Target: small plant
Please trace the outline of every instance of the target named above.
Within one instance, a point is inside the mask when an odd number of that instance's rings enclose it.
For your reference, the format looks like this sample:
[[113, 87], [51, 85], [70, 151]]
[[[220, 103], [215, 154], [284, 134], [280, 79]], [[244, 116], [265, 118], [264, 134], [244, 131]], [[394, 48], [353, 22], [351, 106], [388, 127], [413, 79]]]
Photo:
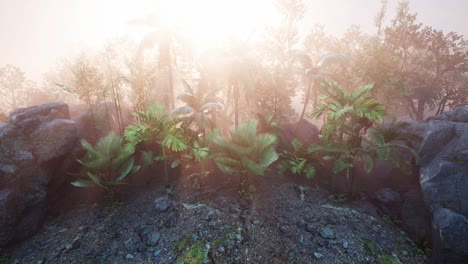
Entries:
[[112, 198], [114, 191], [114, 187], [125, 184], [124, 179], [129, 175], [138, 171], [140, 167], [134, 164], [133, 151], [123, 147], [123, 139], [114, 135], [114, 133], [110, 133], [109, 135], [100, 139], [99, 140], [94, 147], [85, 140], [81, 141], [82, 146], [86, 149], [86, 153], [82, 159], [77, 160], [82, 166], [82, 172], [75, 174], [78, 178], [77, 180], [72, 182], [71, 184], [77, 187], [87, 187], [98, 186], [107, 190]]
[[326, 122], [322, 128], [324, 140], [322, 144], [322, 149], [329, 153], [324, 159], [334, 161], [332, 172], [336, 175], [341, 172], [345, 172], [348, 189], [348, 195], [351, 199], [354, 195], [354, 177], [352, 170], [358, 160], [363, 161], [365, 173], [370, 173], [374, 168], [376, 158], [383, 160], [391, 160], [399, 167], [403, 167], [405, 162], [398, 158], [396, 150], [400, 148], [408, 149], [417, 158], [416, 152], [407, 146], [392, 144], [385, 141], [385, 136], [391, 136], [391, 133], [383, 134], [377, 129], [373, 129], [377, 123], [382, 121], [385, 116], [384, 106], [368, 95], [374, 88], [374, 84], [369, 84], [361, 87], [351, 92], [346, 91], [343, 87], [334, 82], [328, 82], [323, 84], [327, 89], [326, 94], [319, 96], [323, 101], [314, 110], [311, 115], [315, 119], [325, 114]]
[[192, 178], [194, 187], [203, 188], [205, 179], [211, 172], [206, 170], [205, 162], [209, 159], [213, 158], [217, 152], [214, 151], [213, 140], [221, 135], [220, 131], [217, 127], [206, 134], [200, 135], [198, 139], [193, 142], [190, 148], [190, 153], [189, 157], [193, 160], [201, 165], [201, 172], [195, 172], [187, 177]]
[[277, 166], [279, 170], [283, 173], [289, 171], [295, 175], [300, 174], [304, 175], [307, 179], [311, 179], [315, 174], [316, 171], [314, 166], [310, 163], [312, 163], [319, 159], [316, 156], [317, 149], [315, 145], [311, 145], [307, 149], [300, 140], [295, 137], [291, 142], [293, 149], [292, 151], [283, 151], [280, 155], [281, 161]]
[[378, 263], [381, 264], [401, 264], [401, 263], [397, 256], [392, 254], [386, 254], [384, 255], [379, 255], [378, 258]]
[[348, 201], [348, 198], [346, 194], [333, 194], [329, 196], [330, 199], [336, 202], [344, 202]]
[[13, 262], [12, 258], [8, 255], [1, 254], [0, 257], [0, 264], [8, 264], [13, 263]]
[[277, 141], [277, 137], [271, 134], [265, 133], [257, 133], [257, 122], [249, 120], [239, 125], [237, 129], [231, 130], [229, 139], [224, 138], [219, 135], [213, 141], [218, 149], [218, 154], [214, 159], [217, 166], [225, 173], [239, 176], [240, 182], [240, 189], [247, 192], [250, 188], [249, 175], [263, 175], [270, 164], [279, 159], [275, 149]]
[[304, 186], [300, 185], [298, 188], [300, 193], [300, 200], [303, 201], [305, 200], [305, 190], [306, 190]]
[[[135, 149], [141, 151], [142, 157], [146, 164], [151, 164], [153, 160], [158, 160], [163, 161], [165, 182], [168, 183], [168, 165], [167, 163], [171, 158], [170, 152], [180, 152], [188, 149], [188, 145], [186, 135], [182, 129], [176, 126], [181, 122], [182, 118], [172, 117], [166, 113], [164, 106], [158, 104], [154, 104], [147, 107], [147, 110], [143, 112], [137, 112], [133, 114], [141, 121], [129, 126], [125, 129], [124, 136], [128, 143], [125, 147], [130, 150]], [[160, 146], [159, 153], [155, 154], [151, 148], [152, 143]]]
[[210, 248], [209, 244], [204, 244], [203, 242], [199, 241], [192, 246], [188, 248], [185, 252], [183, 252], [182, 256], [177, 259], [175, 263], [178, 264], [204, 264], [208, 262], [208, 253]]

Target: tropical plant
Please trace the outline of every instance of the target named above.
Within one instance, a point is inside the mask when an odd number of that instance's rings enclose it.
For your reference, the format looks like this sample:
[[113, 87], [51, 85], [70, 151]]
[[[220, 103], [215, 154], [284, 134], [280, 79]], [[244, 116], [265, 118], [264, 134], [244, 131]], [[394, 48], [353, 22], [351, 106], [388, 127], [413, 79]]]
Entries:
[[136, 172], [140, 169], [140, 166], [134, 164], [133, 151], [129, 148], [123, 148], [123, 139], [117, 136], [113, 132], [108, 135], [99, 139], [99, 140], [94, 147], [85, 140], [80, 141], [87, 152], [82, 158], [77, 160], [82, 166], [82, 171], [77, 174], [78, 179], [72, 182], [71, 184], [77, 187], [87, 187], [98, 186], [107, 189], [111, 198], [114, 194], [114, 187], [125, 184], [124, 179], [128, 176]]
[[[176, 126], [181, 122], [181, 119], [176, 117], [171, 117], [165, 110], [164, 106], [160, 104], [152, 104], [143, 112], [137, 112], [133, 114], [141, 120], [141, 121], [129, 126], [125, 129], [124, 136], [128, 142], [125, 148], [140, 150], [144, 161], [148, 164], [155, 160], [162, 160], [164, 167], [164, 176], [167, 184], [168, 179], [168, 167], [167, 162], [170, 158], [170, 152], [179, 152], [188, 149], [188, 145], [186, 135], [182, 129]], [[155, 154], [151, 149], [151, 145], [155, 143], [160, 147], [158, 155], [153, 155]]]
[[279, 134], [282, 130], [282, 128], [280, 124], [280, 119], [271, 113], [258, 112], [254, 114], [258, 122], [258, 133], [269, 133], [278, 136]]
[[32, 82], [27, 79], [24, 72], [19, 68], [8, 64], [1, 68], [0, 69], [0, 97], [2, 98], [0, 101], [0, 111], [4, 111], [8, 112], [20, 107], [24, 107], [28, 105], [30, 100], [28, 97], [35, 88]]
[[193, 173], [187, 177], [193, 179], [194, 185], [199, 188], [203, 187], [205, 178], [212, 172], [206, 169], [206, 161], [212, 158], [216, 155], [216, 150], [213, 144], [213, 140], [221, 135], [220, 131], [217, 127], [204, 136], [200, 136], [197, 140], [191, 141], [193, 142], [190, 148], [191, 149], [190, 154], [190, 158], [201, 165], [201, 171]]
[[278, 156], [275, 150], [275, 146], [277, 142], [277, 137], [269, 133], [257, 133], [257, 121], [247, 120], [239, 125], [237, 129], [235, 128], [230, 131], [230, 138], [224, 138], [218, 135], [214, 140], [214, 144], [218, 147], [218, 154], [214, 159], [217, 166], [225, 173], [239, 176], [241, 191], [249, 190], [249, 175], [263, 175], [270, 164], [277, 160]]
[[[298, 61], [302, 64], [303, 68], [299, 70], [295, 70], [306, 78], [307, 82], [307, 87], [305, 97], [304, 105], [300, 116], [299, 121], [303, 119], [308, 104], [310, 100], [313, 85], [321, 81], [325, 80], [325, 76], [329, 74], [324, 70], [327, 66], [331, 64], [345, 61], [346, 57], [340, 54], [332, 54], [322, 57], [315, 65], [310, 57], [306, 54], [301, 52], [297, 52], [294, 57], [294, 61]], [[315, 93], [314, 108], [317, 104], [318, 89], [315, 89]]]
[[[348, 196], [353, 197], [354, 180], [352, 170], [358, 160], [364, 161], [364, 168], [367, 173], [373, 170], [376, 158], [383, 160], [391, 159], [391, 154], [398, 148], [407, 148], [409, 147], [392, 144], [385, 141], [385, 137], [377, 130], [372, 130], [368, 132], [368, 129], [374, 127], [377, 123], [382, 121], [385, 115], [384, 106], [368, 95], [374, 87], [372, 83], [361, 87], [351, 92], [346, 91], [343, 87], [334, 82], [328, 82], [323, 85], [327, 88], [327, 93], [321, 96], [322, 101], [312, 112], [311, 116], [317, 118], [326, 114], [326, 122], [322, 128], [324, 139], [323, 147], [330, 155], [323, 157], [328, 160], [335, 160], [332, 171], [335, 175], [345, 170], [348, 187]], [[417, 157], [417, 154], [411, 150], [413, 154]]]
[[211, 129], [215, 127], [216, 117], [219, 113], [219, 111], [222, 107], [222, 99], [216, 95], [216, 91], [210, 87], [207, 81], [200, 80], [196, 89], [195, 89], [186, 82], [184, 82], [186, 90], [185, 92], [176, 98], [185, 103], [185, 105], [172, 110], [170, 114], [175, 116], [179, 116], [183, 117], [183, 121], [181, 125], [186, 128], [195, 127], [196, 131], [199, 133], [205, 134], [207, 128]]
[[286, 150], [280, 153], [280, 157], [281, 161], [278, 165], [278, 169], [283, 173], [289, 171], [295, 175], [299, 174], [303, 174], [307, 179], [311, 179], [315, 174], [316, 170], [312, 163], [316, 162], [320, 159], [316, 156], [317, 150], [316, 145], [310, 145], [309, 147], [305, 147], [303, 143], [299, 139], [295, 138], [290, 142], [293, 148], [292, 152]]

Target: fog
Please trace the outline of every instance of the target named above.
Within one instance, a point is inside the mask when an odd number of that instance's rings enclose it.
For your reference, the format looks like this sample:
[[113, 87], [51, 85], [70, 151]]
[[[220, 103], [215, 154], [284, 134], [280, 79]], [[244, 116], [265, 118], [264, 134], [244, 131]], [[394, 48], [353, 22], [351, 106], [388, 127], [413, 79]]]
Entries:
[[[0, 31], [2, 35], [0, 43], [0, 65], [11, 64], [18, 66], [25, 72], [29, 79], [40, 81], [43, 74], [49, 70], [59, 59], [75, 54], [87, 49], [98, 49], [109, 39], [127, 34], [129, 20], [146, 15], [153, 6], [152, 1], [144, 0], [127, 1], [117, 0], [66, 0], [18, 0], [12, 1], [0, 0]], [[377, 0], [310, 0], [305, 2], [308, 10], [300, 27], [303, 34], [315, 24], [323, 24], [328, 31], [337, 35], [341, 34], [352, 24], [360, 25], [365, 32], [371, 32], [375, 30], [373, 22], [381, 2]], [[412, 11], [418, 12], [418, 21], [445, 31], [454, 31], [467, 36], [466, 15], [468, 8], [468, 1], [462, 0], [411, 0]], [[394, 14], [397, 0], [389, 0], [388, 5], [388, 11], [387, 22]]]

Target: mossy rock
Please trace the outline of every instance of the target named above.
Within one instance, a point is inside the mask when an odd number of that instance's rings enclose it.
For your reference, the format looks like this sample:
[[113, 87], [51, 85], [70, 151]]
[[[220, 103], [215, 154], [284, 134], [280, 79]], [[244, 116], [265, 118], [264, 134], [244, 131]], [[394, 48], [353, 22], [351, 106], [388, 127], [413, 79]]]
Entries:
[[211, 261], [208, 256], [209, 248], [210, 248], [208, 244], [204, 244], [203, 242], [198, 242], [183, 252], [182, 256], [177, 259], [175, 263], [178, 264], [207, 264], [211, 263]]

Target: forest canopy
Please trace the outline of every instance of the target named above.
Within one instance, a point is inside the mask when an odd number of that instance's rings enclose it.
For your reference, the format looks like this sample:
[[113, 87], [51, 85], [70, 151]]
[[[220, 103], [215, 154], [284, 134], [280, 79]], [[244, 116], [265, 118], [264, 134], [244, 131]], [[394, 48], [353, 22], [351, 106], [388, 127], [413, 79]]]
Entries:
[[342, 36], [331, 35], [323, 25], [315, 25], [308, 33], [300, 30], [306, 10], [304, 2], [300, 0], [255, 1], [255, 4], [241, 0], [237, 6], [224, 1], [192, 1], [189, 9], [180, 9], [175, 1], [170, 1], [150, 15], [127, 21], [131, 25], [145, 29], [142, 39], [118, 38], [111, 40], [99, 51], [83, 51], [77, 56], [66, 57], [45, 75], [43, 83], [38, 84], [27, 79], [25, 74], [18, 66], [6, 65], [0, 67], [0, 110], [4, 115], [15, 108], [55, 101], [64, 101], [68, 103], [93, 105], [108, 101], [134, 111], [144, 110], [147, 105], [155, 101], [162, 102], [169, 111], [181, 106], [185, 103], [176, 97], [188, 92], [193, 96], [201, 96], [205, 93], [218, 97], [222, 113], [236, 123], [253, 113], [268, 112], [282, 119], [296, 116], [307, 117], [323, 89], [321, 82], [332, 79], [344, 87], [357, 87], [374, 82], [373, 96], [385, 104], [387, 112], [399, 117], [419, 120], [468, 104], [468, 42], [457, 32], [445, 32], [419, 22], [417, 13], [410, 9], [410, 1], [399, 1], [394, 17], [388, 17], [387, 2], [381, 1], [381, 8], [375, 15], [375, 27], [373, 33], [365, 33], [359, 26], [351, 25]]

